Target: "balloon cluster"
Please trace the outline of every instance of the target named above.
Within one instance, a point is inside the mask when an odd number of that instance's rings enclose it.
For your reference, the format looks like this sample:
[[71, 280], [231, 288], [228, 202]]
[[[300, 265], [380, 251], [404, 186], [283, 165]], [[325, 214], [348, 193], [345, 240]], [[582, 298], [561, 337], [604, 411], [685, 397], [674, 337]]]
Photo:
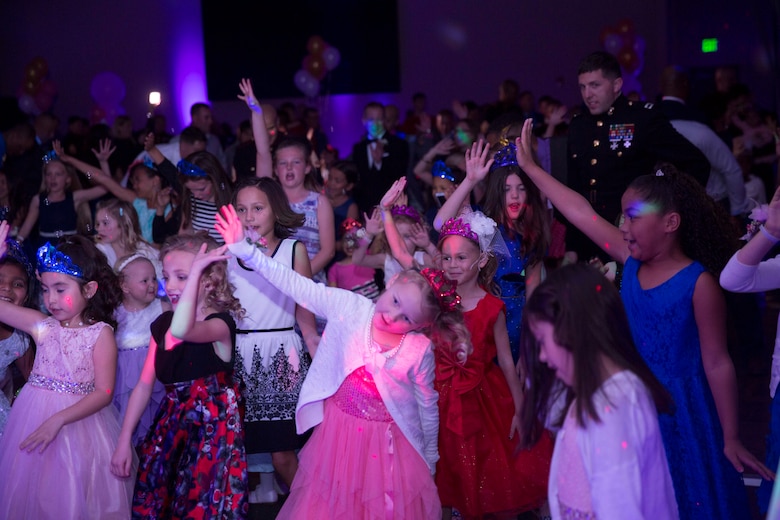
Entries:
[[52, 106], [57, 93], [57, 89], [56, 85], [48, 76], [49, 69], [47, 62], [43, 57], [37, 56], [30, 61], [24, 68], [24, 75], [22, 83], [17, 92], [17, 96], [19, 107], [23, 112], [29, 115], [36, 115], [49, 110]]
[[336, 68], [340, 62], [341, 57], [338, 49], [329, 45], [319, 35], [312, 35], [307, 42], [307, 49], [310, 53], [302, 60], [302, 68], [296, 72], [293, 79], [296, 86], [302, 93], [308, 97], [314, 97], [318, 95], [320, 88], [320, 82], [328, 72]]
[[120, 104], [125, 97], [126, 93], [126, 88], [122, 79], [116, 74], [112, 72], [100, 72], [92, 80], [90, 87], [90, 93], [95, 103], [90, 114], [90, 121], [94, 124], [104, 122], [110, 125], [118, 115], [122, 115], [126, 113], [125, 109]]
[[646, 48], [645, 38], [636, 34], [634, 23], [631, 19], [626, 18], [619, 21], [616, 26], [605, 26], [600, 32], [600, 40], [604, 49], [616, 57], [623, 71], [624, 90], [628, 91], [633, 90], [641, 91], [641, 86], [637, 79], [644, 65], [644, 56]]

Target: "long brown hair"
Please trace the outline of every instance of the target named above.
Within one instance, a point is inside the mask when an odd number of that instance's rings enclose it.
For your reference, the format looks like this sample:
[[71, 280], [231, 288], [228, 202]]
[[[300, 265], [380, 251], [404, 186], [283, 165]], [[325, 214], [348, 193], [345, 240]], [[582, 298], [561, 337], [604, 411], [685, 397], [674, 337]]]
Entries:
[[555, 373], [539, 361], [539, 346], [530, 328], [531, 324], [542, 322], [553, 325], [555, 342], [572, 354], [573, 380], [567, 396], [564, 412], [576, 397], [575, 411], [578, 424], [584, 426], [588, 419], [599, 422], [600, 418], [593, 399], [604, 381], [603, 358], [608, 359], [621, 369], [633, 372], [646, 385], [659, 412], [668, 411], [672, 404], [670, 395], [650, 370], [636, 348], [622, 301], [617, 288], [596, 269], [586, 264], [573, 264], [556, 269], [537, 288], [528, 300], [523, 312], [521, 339], [521, 359], [528, 379], [526, 383], [528, 388], [523, 413], [522, 443], [527, 446], [533, 445], [541, 434], [540, 419], [543, 423], [549, 412], [550, 399], [555, 384]]

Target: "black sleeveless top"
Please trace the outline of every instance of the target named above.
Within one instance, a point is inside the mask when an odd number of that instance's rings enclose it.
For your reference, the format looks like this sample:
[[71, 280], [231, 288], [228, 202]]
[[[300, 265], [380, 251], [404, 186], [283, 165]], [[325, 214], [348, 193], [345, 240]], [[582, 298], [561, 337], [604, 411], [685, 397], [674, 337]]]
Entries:
[[[199, 343], [184, 341], [171, 350], [165, 350], [165, 334], [169, 330], [173, 315], [173, 311], [167, 311], [158, 317], [150, 326], [152, 336], [157, 344], [157, 350], [155, 354], [155, 370], [157, 379], [164, 384], [169, 384], [189, 381], [221, 372], [233, 372], [233, 356], [230, 362], [225, 362], [215, 353], [213, 343]], [[233, 318], [227, 312], [210, 314], [206, 319], [221, 319], [229, 326], [231, 338], [231, 349], [235, 344], [236, 326]]]

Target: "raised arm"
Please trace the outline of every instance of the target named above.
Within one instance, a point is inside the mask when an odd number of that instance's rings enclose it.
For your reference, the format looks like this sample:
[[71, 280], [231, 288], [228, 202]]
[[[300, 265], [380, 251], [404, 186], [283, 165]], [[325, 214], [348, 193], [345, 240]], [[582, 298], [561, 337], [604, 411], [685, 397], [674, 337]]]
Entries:
[[382, 232], [384, 228], [382, 224], [380, 212], [378, 208], [374, 208], [371, 217], [364, 213], [365, 223], [365, 235], [359, 239], [356, 247], [353, 252], [352, 259], [353, 264], [376, 269], [384, 269], [385, 254], [368, 254], [368, 249], [375, 236]]
[[232, 205], [222, 206], [217, 214], [215, 227], [222, 236], [231, 253], [258, 272], [277, 288], [292, 298], [300, 305], [311, 311], [316, 315], [327, 317], [335, 315], [343, 316], [344, 306], [348, 304], [350, 300], [365, 300], [365, 298], [350, 291], [319, 284], [287, 267], [269, 258], [258, 248], [245, 240], [243, 228]]
[[262, 107], [257, 101], [253, 93], [251, 82], [249, 79], [242, 79], [238, 86], [243, 94], [236, 96], [246, 103], [252, 114], [251, 119], [254, 138], [257, 152], [256, 157], [256, 177], [272, 177], [273, 173], [273, 163], [270, 148], [270, 143], [267, 129], [266, 128]]
[[432, 168], [433, 162], [437, 156], [444, 155], [449, 155], [455, 147], [455, 144], [451, 138], [444, 138], [435, 144], [418, 162], [415, 166], [413, 172], [417, 178], [424, 182], [429, 187], [432, 183]]
[[203, 244], [194, 259], [188, 278], [173, 316], [170, 328], [171, 335], [178, 339], [200, 343], [214, 342], [215, 352], [223, 361], [231, 361], [233, 348], [230, 330], [227, 324], [221, 319], [214, 319], [197, 321], [198, 292], [201, 286], [201, 276], [206, 267], [216, 261], [223, 261], [228, 258], [224, 253], [226, 249], [225, 245], [207, 252], [205, 243]]
[[531, 143], [532, 133], [532, 119], [527, 119], [523, 126], [521, 137], [516, 140], [518, 166], [523, 170], [539, 189], [572, 224], [585, 234], [615, 260], [624, 263], [630, 254], [626, 243], [620, 230], [598, 215], [592, 207], [584, 197], [560, 182], [542, 169], [534, 162]]
[[395, 224], [392, 213], [392, 208], [395, 203], [405, 188], [406, 182], [405, 176], [397, 179], [382, 198], [380, 204], [380, 209], [381, 215], [384, 225], [385, 234], [393, 257], [397, 260], [404, 269], [408, 269], [412, 267], [414, 263], [414, 259], [412, 254], [410, 254]]
[[[110, 139], [100, 140], [99, 150], [91, 149], [99, 161], [101, 166], [101, 171], [95, 171], [94, 169], [87, 173], [88, 179], [101, 186], [110, 192], [119, 199], [131, 203], [137, 198], [136, 193], [131, 189], [121, 186], [112, 176], [108, 167], [108, 159], [115, 149], [111, 145]], [[76, 195], [80, 192], [74, 192], [74, 203], [76, 200]]]
[[493, 160], [490, 156], [490, 152], [489, 145], [481, 139], [477, 142], [473, 143], [471, 148], [467, 150], [465, 154], [466, 162], [466, 177], [458, 186], [451, 196], [446, 200], [435, 216], [433, 224], [434, 228], [438, 231], [446, 221], [457, 216], [461, 208], [468, 199], [471, 192], [489, 173]]

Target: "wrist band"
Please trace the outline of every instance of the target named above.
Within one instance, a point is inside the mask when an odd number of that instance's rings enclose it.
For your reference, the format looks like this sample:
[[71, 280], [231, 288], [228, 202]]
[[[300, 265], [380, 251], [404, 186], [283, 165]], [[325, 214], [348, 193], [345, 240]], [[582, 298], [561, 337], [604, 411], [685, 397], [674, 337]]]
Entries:
[[257, 103], [255, 99], [254, 98], [250, 98], [247, 102], [247, 104], [252, 111], [262, 114], [262, 108]]
[[778, 238], [773, 235], [768, 231], [766, 229], [764, 225], [760, 225], [760, 231], [765, 237], [766, 238], [774, 244], [780, 243], [780, 238]]

